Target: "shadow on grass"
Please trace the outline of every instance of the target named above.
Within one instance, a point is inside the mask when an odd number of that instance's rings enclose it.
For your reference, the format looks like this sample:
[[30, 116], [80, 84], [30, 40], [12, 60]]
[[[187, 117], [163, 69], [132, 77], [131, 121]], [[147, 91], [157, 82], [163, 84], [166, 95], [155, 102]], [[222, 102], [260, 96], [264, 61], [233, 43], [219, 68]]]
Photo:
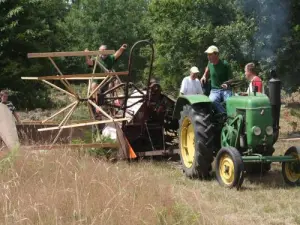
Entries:
[[[296, 187], [292, 187], [285, 183], [282, 174], [280, 170], [272, 170], [267, 173], [263, 174], [247, 174], [245, 173], [244, 181], [242, 185], [239, 190], [240, 191], [251, 191], [251, 190], [255, 191], [259, 189], [289, 189], [298, 188]], [[215, 171], [213, 171], [210, 178], [208, 180], [210, 181], [217, 180], [216, 177]]]

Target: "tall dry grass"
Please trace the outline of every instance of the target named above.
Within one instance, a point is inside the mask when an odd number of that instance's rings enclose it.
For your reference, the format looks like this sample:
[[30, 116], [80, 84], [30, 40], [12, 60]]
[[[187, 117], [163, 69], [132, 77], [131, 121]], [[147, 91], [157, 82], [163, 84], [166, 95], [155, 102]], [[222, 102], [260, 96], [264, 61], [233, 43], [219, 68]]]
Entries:
[[189, 207], [183, 208], [174, 195], [173, 187], [165, 181], [164, 176], [157, 176], [152, 170], [148, 168], [149, 164], [143, 164], [137, 171], [136, 166], [130, 166], [125, 163], [111, 164], [86, 156], [81, 156], [71, 151], [65, 150], [43, 154], [23, 153], [15, 158], [5, 162], [0, 175], [1, 179], [0, 190], [1, 194], [0, 205], [0, 218], [1, 224], [177, 224], [188, 224], [198, 219], [197, 215]]
[[[245, 182], [241, 191], [229, 190], [220, 187], [215, 180], [209, 181], [192, 180], [185, 178], [176, 164], [164, 162], [142, 162], [129, 164], [125, 162], [111, 163], [93, 158], [70, 150], [61, 150], [44, 153], [19, 151], [18, 155], [10, 156], [0, 162], [0, 224], [157, 224], [280, 224], [300, 224], [299, 204], [300, 188], [288, 188], [284, 183], [278, 166], [274, 166], [272, 171], [264, 177], [248, 177]], [[289, 143], [280, 143], [276, 147], [282, 151], [292, 144]]]

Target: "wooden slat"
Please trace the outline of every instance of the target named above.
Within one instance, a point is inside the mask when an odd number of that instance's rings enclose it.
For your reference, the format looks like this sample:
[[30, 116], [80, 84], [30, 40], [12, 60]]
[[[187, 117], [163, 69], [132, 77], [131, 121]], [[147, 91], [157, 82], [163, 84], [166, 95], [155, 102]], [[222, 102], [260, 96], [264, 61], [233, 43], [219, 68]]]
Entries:
[[38, 129], [38, 131], [43, 131], [56, 130], [62, 128], [60, 129], [71, 128], [80, 127], [92, 125], [103, 124], [111, 123], [116, 122], [120, 122], [125, 121], [131, 119], [129, 118], [120, 118], [122, 119], [105, 120], [91, 122], [83, 123], [76, 124], [64, 125], [60, 127], [59, 126], [44, 128]]
[[164, 155], [167, 156], [175, 155], [180, 153], [180, 150], [179, 149], [175, 149], [173, 150], [158, 150], [143, 152], [136, 152], [136, 153], [139, 157], [156, 156]]
[[31, 126], [38, 125], [58, 125], [58, 122], [50, 121], [46, 121], [48, 122], [43, 123], [43, 121], [22, 121], [22, 124], [17, 123], [17, 126], [28, 125], [33, 125]]
[[[61, 78], [61, 76], [59, 77], [53, 77], [53, 79], [51, 78], [46, 80], [64, 80], [62, 79], [67, 80], [91, 80], [89, 79], [98, 80], [102, 80], [106, 78], [104, 77], [73, 77], [65, 78]], [[26, 80], [42, 80], [38, 78], [40, 77], [21, 77], [21, 79]]]
[[286, 138], [280, 139], [278, 140], [285, 141], [300, 141], [300, 137], [296, 137], [294, 138]]
[[128, 72], [126, 71], [122, 72], [114, 72], [104, 73], [86, 74], [82, 74], [64, 75], [47, 76], [35, 77], [21, 77], [21, 79], [26, 80], [55, 80], [68, 79], [72, 79], [74, 78], [79, 79], [77, 78], [84, 79], [103, 79], [103, 77], [117, 75], [128, 75]]
[[34, 53], [28, 53], [27, 56], [29, 58], [37, 58], [54, 57], [58, 57], [75, 56], [83, 56], [98, 55], [102, 54], [103, 55], [107, 55], [114, 54], [115, 52], [115, 50], [105, 50], [101, 51], [87, 51], [89, 52], [81, 51], [61, 52], [52, 52]]
[[116, 143], [90, 143], [88, 144], [68, 144], [58, 145], [60, 144], [52, 145], [41, 145], [25, 146], [21, 146], [21, 149], [28, 150], [46, 150], [71, 148], [109, 148], [118, 148], [120, 144]]

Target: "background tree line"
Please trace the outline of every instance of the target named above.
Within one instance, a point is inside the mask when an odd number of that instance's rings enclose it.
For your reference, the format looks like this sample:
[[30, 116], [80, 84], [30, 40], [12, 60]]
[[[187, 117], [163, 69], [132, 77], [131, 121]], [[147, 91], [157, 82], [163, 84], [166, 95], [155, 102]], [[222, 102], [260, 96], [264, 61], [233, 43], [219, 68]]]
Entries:
[[[37, 76], [55, 74], [55, 70], [47, 59], [27, 59], [27, 53], [32, 52], [65, 51], [79, 51], [88, 48], [92, 50], [97, 50], [100, 44], [105, 43], [109, 49], [118, 49], [122, 43], [127, 43], [130, 47], [137, 41], [143, 39], [150, 39], [155, 43], [154, 76], [159, 79], [164, 89], [171, 93], [177, 93], [182, 79], [187, 74], [190, 66], [195, 65], [203, 72], [208, 60], [204, 52], [209, 45], [215, 44], [220, 48], [221, 57], [229, 61], [232, 65], [235, 77], [243, 77], [243, 66], [251, 60], [259, 64], [261, 76], [266, 80], [270, 69], [275, 68], [283, 81], [284, 89], [289, 92], [296, 91], [300, 84], [300, 2], [296, 0], [152, 0], [23, 0], [17, 1], [5, 0], [0, 0], [0, 89], [7, 88], [13, 91], [14, 99], [19, 107], [24, 108], [47, 107], [47, 89], [39, 82], [21, 81], [20, 76]], [[141, 83], [147, 75], [149, 58], [149, 50], [141, 48], [134, 56], [134, 80]], [[65, 74], [90, 72], [84, 61], [84, 57], [57, 58], [56, 62], [62, 67]], [[116, 66], [115, 70], [127, 70], [129, 51], [128, 49]]]

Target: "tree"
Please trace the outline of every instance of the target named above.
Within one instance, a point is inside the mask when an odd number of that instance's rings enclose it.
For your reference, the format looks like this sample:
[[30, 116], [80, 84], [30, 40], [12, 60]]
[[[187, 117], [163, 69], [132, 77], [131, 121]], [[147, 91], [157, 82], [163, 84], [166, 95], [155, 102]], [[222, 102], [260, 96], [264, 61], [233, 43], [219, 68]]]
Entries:
[[0, 80], [1, 88], [7, 88], [16, 93], [15, 96], [19, 107], [26, 107], [28, 108], [47, 105], [46, 101], [47, 97], [43, 90], [43, 86], [39, 83], [30, 82], [21, 80], [21, 76], [38, 76], [49, 72], [49, 67], [41, 60], [27, 60], [27, 52], [33, 52], [54, 51], [59, 49], [60, 44], [59, 31], [56, 25], [57, 21], [62, 19], [67, 11], [66, 0], [51, 0], [47, 1], [39, 0], [26, 0], [14, 1], [2, 0], [0, 3], [0, 28], [1, 32], [0, 41]]
[[[112, 0], [108, 1], [104, 0], [82, 0], [72, 5], [70, 12], [60, 26], [65, 31], [65, 49], [72, 51], [79, 51], [88, 48], [91, 50], [97, 50], [101, 44], [106, 44], [109, 49], [117, 50], [123, 43], [127, 43], [130, 48], [136, 41], [149, 37], [148, 33], [145, 29], [141, 21], [147, 11], [147, 1], [143, 0]], [[72, 71], [91, 72], [84, 63], [84, 59], [76, 58], [69, 58], [67, 62], [68, 66], [67, 71], [72, 72]], [[114, 68], [117, 70], [127, 70], [127, 66], [129, 51], [128, 49], [120, 59]], [[145, 59], [139, 57], [135, 57], [135, 74], [139, 73], [143, 73], [143, 67], [145, 64]]]
[[[157, 56], [155, 63], [155, 71], [162, 80], [163, 86], [169, 90], [177, 93], [181, 81], [184, 75], [187, 75], [190, 67], [196, 64], [203, 73], [207, 63], [207, 59], [204, 52], [207, 47], [214, 44], [220, 47], [221, 57], [231, 61], [245, 61], [248, 49], [241, 53], [241, 49], [246, 45], [249, 34], [248, 25], [232, 1], [227, 1], [217, 0], [213, 1], [207, 0], [190, 0], [186, 1], [176, 0], [152, 0], [149, 6], [149, 12], [147, 20], [148, 28], [151, 32], [154, 41], [156, 46]], [[241, 34], [241, 30], [246, 31]]]

